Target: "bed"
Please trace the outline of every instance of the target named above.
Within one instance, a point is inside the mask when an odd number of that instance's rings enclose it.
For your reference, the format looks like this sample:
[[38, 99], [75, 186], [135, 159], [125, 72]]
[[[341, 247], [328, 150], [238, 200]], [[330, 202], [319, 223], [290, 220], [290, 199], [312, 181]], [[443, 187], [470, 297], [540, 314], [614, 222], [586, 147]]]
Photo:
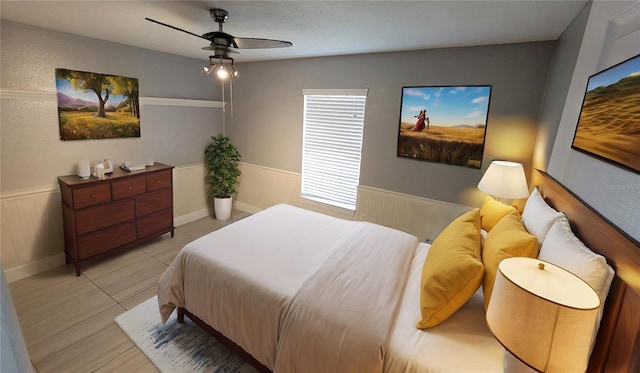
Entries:
[[[384, 371], [388, 372], [459, 371], [493, 372], [502, 371], [503, 350], [485, 326], [483, 292], [479, 290], [445, 322], [425, 331], [415, 328], [420, 315], [419, 293], [422, 268], [430, 247], [407, 234], [370, 223], [347, 221], [328, 217], [285, 205], [278, 205], [205, 236], [185, 246], [162, 278], [159, 289], [159, 304], [162, 317], [167, 318], [177, 307], [179, 320], [187, 316], [244, 357], [260, 371], [294, 372], [299, 371]], [[612, 283], [598, 335], [589, 365], [589, 371], [637, 371], [640, 321], [637, 311], [640, 307], [639, 284], [640, 250], [635, 242], [621, 234], [544, 173], [539, 173], [537, 185], [549, 204], [566, 213], [576, 233], [593, 250], [607, 257], [617, 274]], [[360, 252], [354, 260], [350, 252]], [[339, 304], [341, 312], [332, 312]]]

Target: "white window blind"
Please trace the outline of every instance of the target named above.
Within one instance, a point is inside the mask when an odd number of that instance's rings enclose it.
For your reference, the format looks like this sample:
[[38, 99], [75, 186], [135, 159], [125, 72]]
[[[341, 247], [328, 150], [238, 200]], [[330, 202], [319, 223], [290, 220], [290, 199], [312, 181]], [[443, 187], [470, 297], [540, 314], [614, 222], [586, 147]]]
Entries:
[[360, 172], [360, 165], [367, 89], [358, 90], [303, 90], [304, 100], [302, 178], [302, 197], [353, 211], [355, 212]]

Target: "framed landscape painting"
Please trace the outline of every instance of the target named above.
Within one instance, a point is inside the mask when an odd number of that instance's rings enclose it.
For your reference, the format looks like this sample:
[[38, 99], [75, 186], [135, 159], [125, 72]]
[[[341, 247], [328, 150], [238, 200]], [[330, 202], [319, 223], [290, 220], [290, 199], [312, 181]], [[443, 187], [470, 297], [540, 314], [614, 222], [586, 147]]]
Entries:
[[640, 54], [589, 77], [585, 94], [572, 144], [572, 148], [636, 172], [640, 174]]
[[474, 168], [481, 168], [491, 91], [491, 86], [430, 86], [428, 87], [403, 87], [398, 136], [397, 155], [401, 157], [407, 157]]
[[138, 79], [97, 73], [70, 70], [57, 68], [56, 73], [56, 82], [60, 138], [62, 140], [103, 139], [107, 138], [140, 137], [140, 121]]

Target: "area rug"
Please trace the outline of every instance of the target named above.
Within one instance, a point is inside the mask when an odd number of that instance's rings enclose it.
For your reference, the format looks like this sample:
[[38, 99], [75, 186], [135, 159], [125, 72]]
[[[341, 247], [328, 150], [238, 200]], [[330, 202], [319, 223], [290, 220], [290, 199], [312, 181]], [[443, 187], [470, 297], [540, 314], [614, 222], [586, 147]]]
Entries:
[[157, 296], [150, 299], [115, 318], [116, 323], [120, 326], [127, 335], [154, 364], [162, 372], [200, 372], [253, 373], [258, 372], [237, 355], [208, 334], [186, 317], [183, 324], [177, 323], [175, 310], [166, 324], [162, 324], [158, 309]]

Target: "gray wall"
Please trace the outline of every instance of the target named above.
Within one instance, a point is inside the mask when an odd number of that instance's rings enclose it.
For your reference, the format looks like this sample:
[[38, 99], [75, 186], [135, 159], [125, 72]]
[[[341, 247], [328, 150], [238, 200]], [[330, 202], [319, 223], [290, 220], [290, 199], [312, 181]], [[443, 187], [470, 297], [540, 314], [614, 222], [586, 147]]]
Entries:
[[571, 74], [571, 81], [566, 97], [549, 163], [548, 172], [614, 224], [636, 240], [640, 242], [640, 174], [616, 166], [572, 149], [571, 146], [580, 111], [588, 77], [595, 73], [640, 53], [640, 28], [637, 23], [638, 1], [595, 1], [591, 5], [583, 37], [574, 39], [565, 46], [572, 49], [579, 45], [578, 57], [571, 71], [552, 72], [552, 76]]
[[[57, 106], [55, 102], [44, 100], [2, 100], [1, 114], [1, 189], [3, 193], [51, 185], [56, 182], [56, 176], [75, 173], [78, 161], [110, 158], [118, 165], [127, 160], [143, 160], [148, 158], [174, 165], [202, 162], [204, 148], [212, 135], [222, 131], [222, 113], [220, 109], [145, 105], [141, 107], [141, 138], [70, 141], [59, 141]], [[55, 67], [139, 78], [140, 96], [208, 100], [221, 100], [220, 85], [211, 78], [201, 75], [202, 61], [30, 26], [3, 20], [1, 24], [1, 46], [0, 87], [5, 90], [55, 93]]]
[[558, 40], [549, 74], [549, 80], [545, 93], [540, 118], [540, 124], [534, 154], [533, 167], [543, 170], [547, 170], [553, 147], [554, 140], [559, 127], [568, 91], [571, 83], [573, 72], [578, 56], [592, 3], [590, 1], [576, 17]]
[[[530, 167], [536, 135], [538, 115], [554, 46], [554, 41], [464, 48], [454, 48], [408, 52], [247, 63], [239, 64], [240, 76], [234, 83], [234, 117], [228, 117], [226, 132], [239, 149], [244, 162], [294, 172], [301, 172], [303, 88], [368, 88], [360, 184], [439, 200], [469, 204], [478, 202], [469, 200], [469, 195], [476, 193], [476, 185], [493, 158], [519, 161]], [[492, 90], [482, 170], [396, 157], [396, 146], [402, 87], [422, 85], [492, 85]]]

